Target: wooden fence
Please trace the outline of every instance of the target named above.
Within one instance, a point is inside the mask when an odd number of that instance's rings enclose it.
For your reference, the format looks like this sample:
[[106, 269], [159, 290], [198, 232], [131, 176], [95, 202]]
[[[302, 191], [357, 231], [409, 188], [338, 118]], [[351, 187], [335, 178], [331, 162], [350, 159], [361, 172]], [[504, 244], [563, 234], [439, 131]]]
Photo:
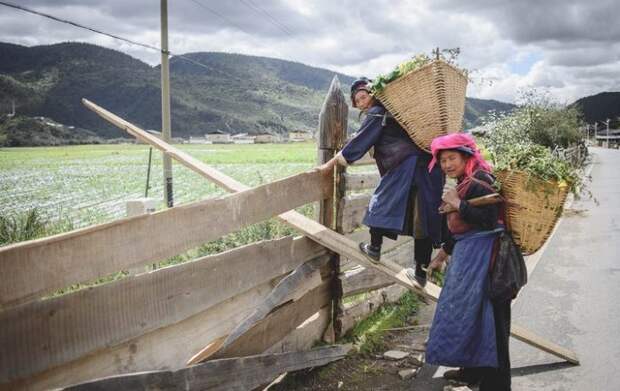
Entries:
[[[437, 301], [440, 288], [429, 282], [423, 290], [406, 277], [402, 266], [412, 263], [412, 240], [386, 241], [381, 264], [373, 265], [357, 249], [356, 242], [368, 239], [368, 232], [360, 226], [369, 198], [369, 191], [379, 182], [376, 170], [364, 171], [337, 169], [330, 178], [314, 170], [253, 188], [242, 184], [88, 101], [84, 103], [104, 118], [150, 144], [234, 194], [78, 230], [42, 239], [0, 247], [0, 390], [60, 388], [78, 384], [76, 390], [141, 388], [252, 389], [270, 381], [279, 373], [322, 364], [344, 357], [348, 348], [339, 345], [309, 350], [319, 339], [332, 343], [384, 302], [395, 301], [408, 289]], [[91, 282], [121, 271], [132, 270], [166, 259], [274, 216], [307, 235], [266, 240], [183, 263], [60, 294], [68, 287]], [[321, 111], [317, 160], [319, 164], [333, 157], [346, 139], [347, 106], [338, 82], [334, 78]], [[574, 363], [579, 362], [574, 354], [514, 324], [510, 334], [531, 345]], [[292, 210], [311, 203], [317, 204], [316, 222]], [[358, 164], [373, 163], [367, 157]], [[188, 367], [209, 358], [208, 362]]]
[[[341, 169], [331, 178], [324, 178], [317, 172], [309, 172], [218, 198], [196, 202], [154, 213], [124, 219], [42, 239], [0, 247], [0, 389], [42, 389], [62, 387], [108, 376], [146, 371], [169, 371], [177, 376], [189, 376], [185, 370], [187, 361], [208, 344], [236, 332], [240, 334], [217, 358], [242, 357], [260, 366], [266, 382], [275, 373], [300, 367], [290, 358], [282, 359], [280, 367], [262, 359], [249, 360], [247, 356], [308, 350], [316, 341], [323, 339], [332, 342], [383, 302], [396, 299], [407, 290], [384, 275], [346, 260], [306, 237], [287, 237], [250, 244], [236, 249], [60, 295], [58, 291], [79, 283], [88, 283], [111, 274], [161, 261], [245, 227], [310, 203], [319, 202], [317, 217], [320, 222], [356, 240], [363, 240], [369, 233], [359, 228], [369, 195], [354, 193], [375, 187], [378, 173], [353, 174]], [[331, 86], [321, 113], [318, 162], [324, 162], [335, 154], [345, 140], [347, 106], [336, 78]], [[401, 240], [387, 245], [387, 257], [399, 263], [412, 262], [411, 241]], [[238, 375], [228, 381], [248, 380], [239, 387], [260, 386], [255, 376]], [[367, 299], [343, 306], [343, 299], [363, 292], [372, 292]], [[237, 367], [241, 363], [225, 361], [208, 368]], [[212, 386], [226, 389], [226, 380]], [[265, 361], [273, 364], [270, 371], [265, 369]], [[293, 290], [280, 289], [290, 282]], [[335, 358], [345, 353], [330, 351]]]

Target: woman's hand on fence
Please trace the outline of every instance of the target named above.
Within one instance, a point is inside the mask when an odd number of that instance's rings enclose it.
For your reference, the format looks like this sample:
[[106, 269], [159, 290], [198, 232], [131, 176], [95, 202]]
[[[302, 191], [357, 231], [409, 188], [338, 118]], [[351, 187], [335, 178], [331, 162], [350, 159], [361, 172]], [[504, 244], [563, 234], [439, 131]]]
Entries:
[[328, 176], [333, 175], [333, 170], [337, 163], [336, 159], [332, 158], [327, 162], [317, 167], [316, 166], [316, 170], [320, 172], [322, 176]]

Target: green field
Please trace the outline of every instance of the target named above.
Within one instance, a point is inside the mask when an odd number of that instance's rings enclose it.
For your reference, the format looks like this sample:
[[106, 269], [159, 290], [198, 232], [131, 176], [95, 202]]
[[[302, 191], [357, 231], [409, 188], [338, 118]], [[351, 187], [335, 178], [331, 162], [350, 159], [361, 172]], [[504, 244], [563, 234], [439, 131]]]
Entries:
[[[30, 148], [10, 148], [0, 149], [0, 215], [14, 214], [37, 208], [46, 218], [53, 219], [61, 218], [71, 220], [76, 227], [107, 221], [124, 216], [126, 200], [144, 196], [148, 163], [149, 148], [144, 145], [127, 144], [123, 145], [96, 145]], [[254, 186], [308, 170], [315, 165], [316, 146], [313, 142], [284, 144], [229, 144], [225, 145], [189, 144], [178, 145], [182, 150], [247, 185]], [[225, 193], [197, 174], [178, 164], [173, 162], [173, 180], [175, 205], [220, 195]], [[163, 198], [162, 184], [163, 180], [161, 152], [153, 151], [149, 196], [159, 200]]]

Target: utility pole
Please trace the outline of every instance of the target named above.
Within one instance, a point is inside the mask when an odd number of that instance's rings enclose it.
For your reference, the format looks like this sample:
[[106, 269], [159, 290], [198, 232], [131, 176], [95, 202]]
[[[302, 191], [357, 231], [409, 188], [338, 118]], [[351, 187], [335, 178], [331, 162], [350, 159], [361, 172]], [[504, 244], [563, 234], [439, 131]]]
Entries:
[[599, 145], [598, 134], [598, 129], [597, 131], [598, 125], [598, 123], [595, 119], [594, 126], [594, 135], [595, 141], [597, 146], [601, 146]]
[[606, 148], [609, 148], [609, 127], [610, 121], [609, 117], [606, 121]]
[[[162, 138], [166, 143], [170, 143], [171, 139], [170, 98], [169, 63], [168, 38], [168, 13], [167, 0], [161, 0], [161, 80], [162, 102]], [[167, 155], [163, 153], [164, 189], [164, 199], [168, 207], [174, 207], [173, 197], [172, 166], [171, 158]]]

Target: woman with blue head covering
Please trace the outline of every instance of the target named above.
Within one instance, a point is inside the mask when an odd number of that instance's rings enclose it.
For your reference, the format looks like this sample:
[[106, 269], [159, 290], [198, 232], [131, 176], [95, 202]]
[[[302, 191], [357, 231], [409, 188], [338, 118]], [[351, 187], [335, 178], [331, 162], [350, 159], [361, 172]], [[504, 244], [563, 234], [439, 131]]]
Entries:
[[326, 174], [330, 173], [336, 164], [346, 166], [358, 160], [371, 150], [381, 177], [380, 181], [371, 198], [363, 223], [369, 227], [371, 238], [370, 243], [360, 243], [360, 248], [372, 262], [380, 262], [382, 244], [384, 236], [395, 240], [398, 235], [414, 236], [414, 259], [417, 267], [411, 277], [423, 286], [426, 282], [426, 267], [430, 262], [433, 246], [438, 247], [442, 242], [442, 233], [441, 218], [438, 211], [440, 205], [443, 185], [443, 175], [438, 167], [428, 172], [427, 167], [431, 159], [431, 155], [417, 146], [389, 112], [371, 95], [371, 81], [364, 77], [352, 82], [351, 97], [352, 106], [360, 110], [365, 116], [360, 128], [335, 157], [320, 167]]

